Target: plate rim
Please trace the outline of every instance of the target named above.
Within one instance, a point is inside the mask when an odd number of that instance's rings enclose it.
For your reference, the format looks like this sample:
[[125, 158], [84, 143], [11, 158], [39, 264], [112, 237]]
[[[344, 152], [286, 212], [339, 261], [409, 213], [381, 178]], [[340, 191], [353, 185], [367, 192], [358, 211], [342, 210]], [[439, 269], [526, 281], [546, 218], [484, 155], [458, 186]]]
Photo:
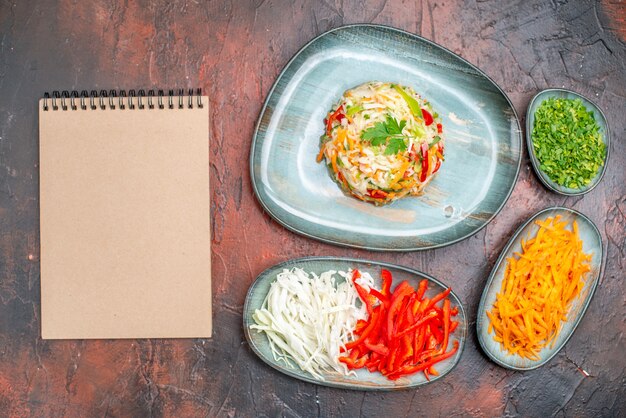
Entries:
[[[566, 196], [578, 196], [583, 195], [591, 191], [599, 185], [605, 174], [609, 162], [611, 133], [608, 120], [599, 105], [585, 96], [575, 91], [564, 88], [553, 87], [541, 90], [531, 98], [526, 111], [525, 129], [526, 127], [525, 138], [526, 146], [535, 175], [546, 188], [555, 193]], [[535, 152], [532, 140], [531, 113], [531, 109], [536, 101], [543, 95], [549, 93], [564, 93], [571, 94], [578, 97], [591, 104], [598, 112], [604, 121], [606, 132], [604, 136], [604, 141], [606, 148], [606, 152], [603, 163], [602, 169], [597, 176], [597, 181], [589, 187], [583, 188], [578, 191], [571, 192], [564, 190], [560, 190], [548, 182], [549, 178], [539, 166], [539, 162]], [[560, 187], [565, 187], [560, 185], [556, 185]], [[534, 115], [532, 117], [534, 121]]]
[[[536, 369], [544, 365], [557, 355], [565, 346], [573, 335], [585, 315], [588, 308], [592, 300], [598, 285], [603, 276], [605, 264], [604, 253], [604, 242], [601, 234], [594, 222], [588, 217], [582, 213], [574, 209], [561, 206], [552, 206], [540, 210], [533, 214], [516, 229], [509, 239], [492, 268], [482, 292], [480, 301], [477, 309], [476, 324], [476, 333], [479, 344], [483, 352], [495, 363], [502, 367], [513, 370], [520, 371], [527, 371]], [[481, 314], [485, 311], [485, 306], [487, 295], [487, 291], [491, 286], [495, 278], [497, 269], [504, 260], [511, 246], [517, 242], [520, 234], [523, 229], [543, 214], [554, 210], [569, 212], [586, 220], [592, 227], [599, 239], [600, 245], [600, 267], [597, 278], [593, 284], [586, 301], [573, 325], [571, 332], [554, 352], [545, 358], [527, 367], [514, 366], [499, 359], [487, 348], [481, 330], [485, 321]]]
[[257, 349], [256, 345], [252, 343], [251, 331], [246, 323], [246, 312], [250, 311], [250, 298], [251, 292], [259, 280], [273, 270], [277, 270], [289, 266], [295, 267], [296, 263], [304, 262], [327, 261], [355, 262], [375, 265], [383, 268], [388, 267], [405, 272], [412, 275], [425, 278], [444, 288], [450, 287], [427, 273], [408, 267], [392, 263], [349, 257], [327, 256], [310, 256], [290, 259], [270, 266], [259, 273], [247, 290], [242, 313], [242, 324], [246, 343], [258, 358], [275, 370], [281, 373], [301, 381], [328, 387], [350, 390], [377, 392], [384, 392], [414, 389], [437, 381], [444, 378], [456, 368], [461, 360], [467, 344], [470, 324], [462, 301], [452, 289], [451, 292], [459, 303], [458, 305], [460, 313], [465, 322], [462, 335], [458, 338], [460, 345], [456, 360], [446, 373], [435, 377], [430, 380], [411, 385], [382, 387], [358, 387], [354, 385], [337, 383], [319, 380], [309, 376], [296, 374], [288, 369], [278, 367], [263, 356]]
[[[387, 25], [364, 23], [358, 23], [339, 26], [326, 31], [316, 36], [299, 49], [285, 65], [276, 78], [267, 94], [256, 123], [252, 138], [249, 160], [250, 177], [254, 193], [263, 210], [282, 226], [291, 231], [300, 235], [323, 242], [343, 247], [364, 249], [372, 251], [389, 252], [401, 252], [420, 251], [445, 247], [452, 245], [471, 237], [483, 229], [501, 212], [512, 193], [519, 177], [523, 152], [523, 136], [519, 117], [516, 110], [508, 96], [500, 86], [490, 77], [476, 66], [447, 48], [416, 34]], [[343, 242], [339, 240], [320, 237], [291, 225], [281, 219], [273, 212], [262, 198], [257, 186], [257, 181], [254, 171], [254, 155], [262, 118], [268, 107], [269, 101], [280, 81], [295, 60], [312, 44], [322, 38], [334, 32], [358, 27], [388, 30], [408, 36], [441, 49], [457, 58], [491, 82], [503, 96], [511, 109], [517, 126], [519, 153], [512, 183], [500, 205], [484, 223], [474, 230], [453, 240], [442, 243], [423, 246], [396, 248], [381, 246], [362, 245]]]

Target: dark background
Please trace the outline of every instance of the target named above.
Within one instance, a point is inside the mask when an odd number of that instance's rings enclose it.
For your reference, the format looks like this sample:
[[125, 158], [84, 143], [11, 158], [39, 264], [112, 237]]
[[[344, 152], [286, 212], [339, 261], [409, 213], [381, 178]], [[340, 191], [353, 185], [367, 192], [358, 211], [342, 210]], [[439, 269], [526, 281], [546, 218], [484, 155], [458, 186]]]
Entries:
[[[625, 113], [626, 107], [626, 7], [624, 2], [555, 1], [334, 1], [101, 1], [0, 1], [0, 416], [288, 416], [359, 416], [374, 417], [435, 415], [626, 416], [625, 292], [624, 279], [626, 235]], [[288, 232], [261, 211], [250, 186], [248, 159], [253, 128], [266, 95], [282, 67], [301, 46], [321, 32], [347, 23], [372, 22], [394, 26], [423, 36], [446, 47], [478, 66], [505, 90], [523, 121], [528, 101], [546, 87], [567, 87], [596, 101], [605, 112], [612, 130], [611, 159], [603, 182], [586, 196], [566, 198], [546, 191], [533, 174], [525, 151], [518, 181], [505, 209], [485, 228], [467, 240], [444, 249], [398, 254], [369, 252], [330, 246]], [[214, 338], [205, 340], [41, 341], [39, 326], [38, 143], [37, 101], [47, 90], [201, 87], [211, 101], [211, 179], [212, 183]], [[552, 205], [572, 207], [589, 216], [601, 230], [606, 253], [606, 270], [584, 320], [564, 349], [544, 367], [524, 373], [505, 370], [489, 361], [479, 350], [473, 327], [460, 365], [446, 378], [424, 387], [385, 394], [332, 389], [301, 382], [276, 372], [256, 358], [244, 341], [241, 322], [242, 307], [249, 284], [267, 267], [294, 257], [317, 255], [361, 257], [397, 263], [424, 271], [450, 284], [464, 303], [473, 326], [477, 307], [488, 273], [511, 233], [533, 212]], [[591, 376], [586, 378], [577, 367], [587, 370]]]

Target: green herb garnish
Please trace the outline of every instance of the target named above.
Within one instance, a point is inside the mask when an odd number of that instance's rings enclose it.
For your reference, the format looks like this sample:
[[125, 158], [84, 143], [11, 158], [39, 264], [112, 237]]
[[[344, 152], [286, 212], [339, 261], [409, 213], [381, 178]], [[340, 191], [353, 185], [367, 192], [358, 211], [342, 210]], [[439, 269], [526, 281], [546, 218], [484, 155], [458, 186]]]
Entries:
[[532, 132], [532, 140], [535, 153], [539, 161], [540, 169], [547, 174], [550, 179], [560, 185], [571, 188], [580, 188], [590, 183], [596, 175], [603, 164], [606, 151], [598, 125], [595, 120], [593, 112], [587, 110], [580, 99], [561, 99], [551, 98], [542, 102], [535, 112], [534, 126]]
[[387, 146], [384, 152], [384, 155], [394, 155], [401, 151], [407, 150], [407, 146], [403, 138], [399, 138], [395, 137], [388, 140]]
[[385, 122], [378, 122], [372, 127], [362, 132], [361, 137], [363, 140], [370, 141], [373, 146], [387, 145], [384, 154], [387, 155], [392, 155], [407, 149], [405, 141], [406, 136], [402, 132], [407, 122], [404, 119], [399, 122], [387, 113]]
[[361, 105], [358, 105], [354, 106], [348, 106], [346, 112], [346, 113], [348, 116], [352, 116], [355, 114], [364, 110], [364, 107]]
[[422, 118], [421, 108], [417, 100], [412, 96], [407, 93], [401, 86], [397, 85], [393, 85], [393, 88], [403, 97], [410, 109], [412, 113], [417, 120]]
[[435, 136], [433, 141], [429, 144], [429, 147], [431, 147], [438, 143], [440, 140], [441, 142], [441, 137], [439, 136]]

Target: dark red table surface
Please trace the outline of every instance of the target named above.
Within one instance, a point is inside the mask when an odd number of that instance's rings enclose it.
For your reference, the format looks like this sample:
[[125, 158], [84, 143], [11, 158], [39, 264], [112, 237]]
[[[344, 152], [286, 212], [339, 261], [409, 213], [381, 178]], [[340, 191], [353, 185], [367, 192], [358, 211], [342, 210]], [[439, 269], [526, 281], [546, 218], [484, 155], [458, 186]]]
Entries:
[[[625, 138], [626, 117], [626, 7], [624, 2], [553, 1], [278, 1], [76, 1], [1, 1], [0, 6], [0, 416], [135, 416], [319, 416], [374, 417], [439, 415], [626, 416], [625, 292], [626, 210]], [[566, 87], [597, 101], [607, 116], [612, 131], [611, 158], [603, 182], [586, 196], [566, 198], [547, 191], [536, 179], [525, 150], [520, 173], [511, 198], [496, 219], [473, 237], [446, 248], [421, 252], [381, 253], [330, 246], [289, 232], [263, 213], [253, 194], [248, 168], [249, 149], [256, 119], [272, 83], [293, 54], [310, 39], [331, 28], [362, 21], [394, 26], [423, 36], [446, 47], [478, 66], [499, 84], [512, 100], [523, 125], [527, 103], [541, 88]], [[209, 340], [42, 341], [40, 334], [37, 99], [50, 90], [201, 87], [210, 97], [213, 295], [214, 336]], [[464, 302], [471, 326], [467, 346], [459, 365], [447, 378], [417, 389], [380, 393], [339, 390], [305, 383], [280, 374], [261, 362], [248, 347], [242, 331], [242, 307], [248, 287], [263, 269], [291, 258], [314, 255], [348, 256], [394, 262], [424, 271], [450, 284]], [[499, 253], [514, 230], [533, 212], [553, 204], [574, 208], [589, 216], [601, 230], [606, 254], [606, 270], [584, 320], [564, 349], [545, 366], [530, 372], [509, 371], [494, 364], [480, 351], [475, 334], [476, 309], [487, 277]]]

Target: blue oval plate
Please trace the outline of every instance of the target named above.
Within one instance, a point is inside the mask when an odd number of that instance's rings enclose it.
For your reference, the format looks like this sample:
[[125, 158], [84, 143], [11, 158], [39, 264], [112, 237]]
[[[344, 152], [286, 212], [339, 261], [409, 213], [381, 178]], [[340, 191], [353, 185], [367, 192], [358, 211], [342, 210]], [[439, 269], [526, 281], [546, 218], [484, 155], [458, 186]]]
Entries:
[[[280, 223], [292, 231], [333, 244], [377, 250], [407, 251], [441, 247], [467, 238], [485, 226], [500, 210], [510, 195], [518, 174], [521, 156], [522, 136], [517, 116], [509, 100], [499, 87], [481, 71], [455, 54], [421, 37], [392, 28], [375, 25], [353, 25], [332, 30], [321, 35], [303, 47], [289, 62], [271, 89], [260, 115], [252, 142], [250, 165], [253, 188], [263, 208]], [[324, 164], [315, 162], [324, 128], [323, 120], [331, 107], [347, 89], [371, 80], [388, 81], [410, 86], [431, 102], [442, 118], [446, 140], [446, 160], [423, 196], [406, 198], [384, 207], [376, 207], [345, 195], [331, 179]]]
[[[477, 316], [477, 331], [479, 342], [484, 352], [496, 363], [506, 368], [517, 370], [529, 370], [537, 368], [546, 363], [557, 354], [570, 338], [584, 315], [594, 293], [601, 275], [603, 254], [603, 249], [601, 235], [592, 221], [582, 214], [572, 209], [561, 207], [551, 207], [543, 210], [535, 214], [518, 229], [504, 248], [489, 277], [481, 298]], [[560, 214], [562, 219], [571, 222], [575, 220], [578, 225], [580, 238], [583, 242], [583, 252], [592, 253], [591, 270], [586, 277], [585, 284], [578, 298], [573, 301], [567, 316], [568, 320], [563, 324], [559, 334], [556, 338], [553, 347], [547, 346], [539, 354], [539, 360], [532, 360], [513, 355], [501, 349], [500, 344], [493, 339], [493, 335], [488, 333], [489, 320], [485, 312], [492, 307], [497, 294], [500, 290], [506, 269], [506, 259], [513, 256], [513, 253], [522, 251], [520, 240], [536, 234], [539, 228], [534, 222], [538, 220], [543, 220]]]
[[[541, 182], [550, 190], [556, 193], [569, 196], [582, 195], [592, 190], [601, 180], [604, 175], [609, 157], [610, 143], [610, 133], [608, 123], [605, 116], [602, 111], [597, 105], [578, 93], [569, 90], [558, 88], [544, 90], [535, 95], [529, 104], [527, 111], [526, 126], [526, 142], [528, 151], [534, 171]], [[541, 170], [539, 162], [532, 141], [532, 133], [534, 125], [534, 116], [537, 109], [543, 101], [549, 98], [572, 99], [580, 99], [587, 110], [593, 112], [595, 120], [600, 128], [602, 139], [606, 146], [606, 151], [603, 165], [595, 176], [588, 185], [578, 189], [562, 186], [551, 180], [547, 174]]]
[[[379, 373], [372, 373], [363, 369], [356, 370], [357, 376], [343, 376], [336, 373], [326, 374], [321, 381], [293, 364], [289, 367], [283, 362], [276, 361], [271, 351], [268, 340], [264, 333], [249, 328], [256, 323], [252, 317], [256, 309], [260, 309], [272, 283], [283, 269], [298, 267], [309, 273], [313, 272], [317, 274], [330, 270], [347, 271], [351, 268], [369, 272], [379, 283], [381, 269], [387, 269], [393, 274], [392, 291], [400, 281], [407, 280], [415, 289], [423, 278], [429, 280], [429, 285], [425, 296], [430, 298], [448, 288], [443, 283], [421, 272], [396, 265], [356, 259], [327, 257], [313, 257], [290, 260], [272, 267], [260, 274], [248, 291], [243, 309], [243, 327], [248, 342], [253, 351], [266, 363], [278, 371], [301, 380], [326, 386], [360, 390], [389, 390], [409, 388], [429, 383], [421, 372], [394, 381], [389, 380]], [[461, 302], [452, 291], [449, 297], [452, 308], [458, 307], [459, 313], [454, 319], [460, 323], [454, 333], [450, 335], [450, 348], [455, 340], [459, 342], [459, 348], [455, 355], [437, 364], [438, 376], [431, 376], [431, 382], [441, 379], [455, 367], [461, 357], [466, 338], [467, 326], [466, 317]]]

